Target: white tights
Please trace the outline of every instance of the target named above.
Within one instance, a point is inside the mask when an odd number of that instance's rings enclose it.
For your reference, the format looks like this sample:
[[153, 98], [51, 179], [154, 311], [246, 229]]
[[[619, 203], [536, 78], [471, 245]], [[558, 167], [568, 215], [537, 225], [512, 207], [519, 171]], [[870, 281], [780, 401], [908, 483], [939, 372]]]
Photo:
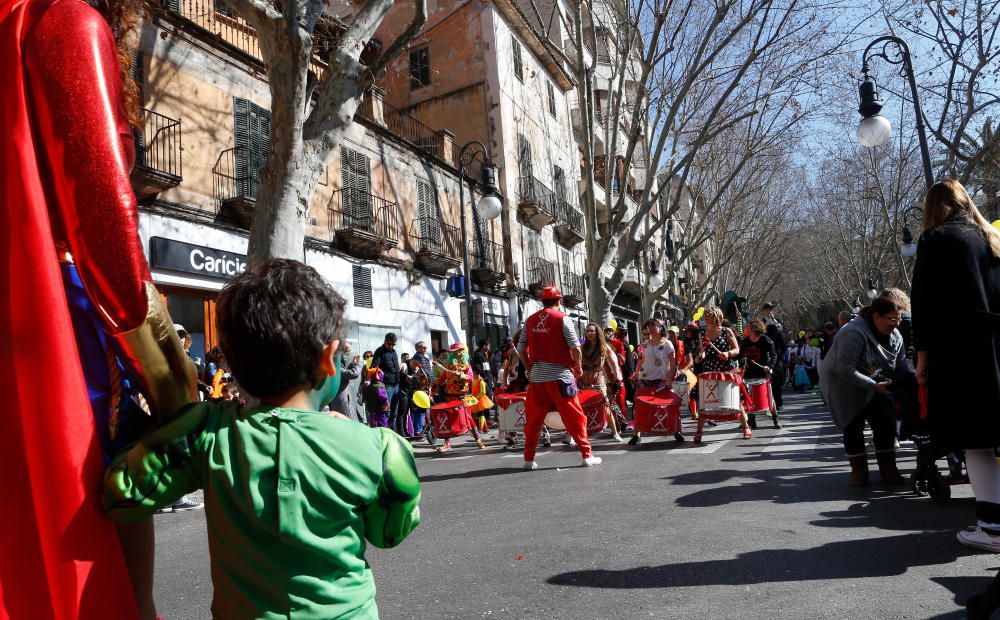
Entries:
[[[977, 502], [988, 502], [1000, 506], [1000, 467], [993, 449], [965, 449], [967, 471], [975, 498]], [[978, 523], [979, 527], [995, 530], [1000, 530], [1000, 522], [986, 522], [980, 519]]]

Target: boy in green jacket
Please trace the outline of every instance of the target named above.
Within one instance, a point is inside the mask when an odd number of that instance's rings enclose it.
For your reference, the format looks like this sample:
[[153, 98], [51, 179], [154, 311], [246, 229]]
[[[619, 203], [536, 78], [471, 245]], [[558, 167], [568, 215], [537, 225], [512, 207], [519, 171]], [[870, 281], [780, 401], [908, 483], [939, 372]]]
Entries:
[[315, 270], [296, 261], [273, 258], [231, 279], [220, 295], [216, 314], [222, 348], [238, 383], [261, 402], [248, 409], [232, 402], [187, 405], [175, 418], [116, 456], [106, 471], [104, 505], [112, 519], [124, 522], [142, 519], [199, 487], [204, 489], [213, 589], [212, 615], [219, 618], [377, 618], [374, 579], [365, 558], [366, 540], [383, 549], [399, 544], [418, 525], [420, 489], [411, 447], [390, 429], [366, 427], [336, 414], [318, 413], [320, 407], [335, 397], [340, 381], [338, 355], [344, 301]]

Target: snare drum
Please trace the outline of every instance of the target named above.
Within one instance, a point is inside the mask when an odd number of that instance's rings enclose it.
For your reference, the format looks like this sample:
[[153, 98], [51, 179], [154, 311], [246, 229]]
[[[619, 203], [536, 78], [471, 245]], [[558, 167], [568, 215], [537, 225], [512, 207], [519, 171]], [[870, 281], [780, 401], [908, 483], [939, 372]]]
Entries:
[[543, 425], [553, 430], [565, 430], [565, 426], [558, 411], [550, 411], [545, 415]]
[[749, 393], [752, 404], [748, 407], [748, 414], [756, 414], [771, 415], [772, 411], [771, 388], [769, 379], [764, 378], [758, 379], [750, 379], [746, 380], [746, 386]]
[[579, 392], [579, 402], [586, 417], [586, 427], [588, 436], [593, 436], [602, 431], [607, 427], [607, 418], [609, 407], [608, 402], [602, 393], [597, 390], [586, 389]]
[[633, 425], [636, 431], [653, 435], [672, 435], [682, 430], [680, 414], [681, 400], [678, 395], [668, 392], [662, 392], [660, 396], [637, 396], [635, 402]]
[[501, 433], [510, 432], [523, 432], [523, 428], [525, 424], [526, 418], [525, 408], [527, 395], [525, 391], [517, 393], [512, 393], [496, 394], [496, 400], [498, 409], [499, 427]]
[[430, 412], [430, 418], [433, 428], [435, 437], [447, 439], [459, 436], [471, 430], [471, 417], [464, 403], [458, 400], [432, 405]]
[[685, 378], [674, 381], [672, 385], [672, 390], [674, 394], [680, 398], [680, 407], [688, 407], [690, 394], [690, 385], [686, 375]]
[[732, 420], [739, 419], [742, 415], [741, 402], [740, 377], [735, 373], [711, 372], [699, 374], [699, 394], [698, 403], [699, 417], [714, 420]]

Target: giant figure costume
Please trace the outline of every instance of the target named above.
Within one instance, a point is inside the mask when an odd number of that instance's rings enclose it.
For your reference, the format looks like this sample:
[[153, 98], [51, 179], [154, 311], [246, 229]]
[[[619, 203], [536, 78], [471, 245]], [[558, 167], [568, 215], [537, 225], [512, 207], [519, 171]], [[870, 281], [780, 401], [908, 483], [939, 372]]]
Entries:
[[138, 616], [114, 526], [101, 512], [99, 494], [104, 458], [134, 430], [123, 417], [129, 400], [120, 371], [137, 383], [154, 415], [167, 417], [193, 398], [193, 372], [150, 277], [137, 232], [137, 208], [128, 176], [135, 152], [124, 108], [121, 75], [112, 33], [102, 16], [82, 0], [0, 0], [0, 118], [5, 136], [0, 149], [0, 389], [3, 394], [0, 479], [7, 508], [0, 520], [0, 616], [18, 618], [132, 618]]

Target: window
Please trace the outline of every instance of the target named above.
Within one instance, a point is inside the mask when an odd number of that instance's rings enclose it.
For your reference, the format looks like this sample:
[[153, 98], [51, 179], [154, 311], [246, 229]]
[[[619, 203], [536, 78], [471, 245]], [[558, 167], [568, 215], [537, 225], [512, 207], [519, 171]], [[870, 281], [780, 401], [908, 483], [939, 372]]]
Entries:
[[214, 0], [214, 10], [217, 14], [233, 19], [237, 18], [237, 14], [235, 12], [227, 3], [222, 0]]
[[553, 84], [551, 82], [547, 82], [547, 86], [548, 104], [550, 114], [552, 117], [556, 117], [556, 103]]
[[521, 46], [518, 40], [512, 34], [512, 55], [514, 67], [514, 73], [516, 78], [523, 83], [524, 80], [523, 75], [523, 69], [521, 51]]
[[518, 158], [521, 177], [533, 177], [533, 172], [531, 150], [531, 146], [527, 139], [523, 134], [518, 134]]
[[418, 210], [418, 221], [420, 240], [420, 249], [426, 249], [442, 253], [442, 237], [440, 221], [438, 214], [437, 194], [433, 186], [425, 181], [417, 180]]
[[371, 269], [356, 265], [352, 267], [354, 307], [373, 308], [373, 302], [371, 282]]
[[558, 166], [553, 166], [553, 189], [559, 201], [565, 202], [567, 197], [566, 195], [565, 174], [562, 168]]
[[341, 152], [342, 191], [343, 224], [345, 228], [359, 228], [365, 230], [374, 231], [373, 212], [371, 194], [370, 160], [368, 156], [343, 146]]
[[269, 149], [271, 112], [245, 99], [234, 98], [234, 124], [236, 179], [239, 190], [245, 197], [256, 197], [259, 174], [265, 163]]
[[409, 57], [410, 71], [410, 86], [411, 90], [416, 90], [431, 85], [429, 57], [429, 47], [426, 46], [419, 49], [410, 51]]

